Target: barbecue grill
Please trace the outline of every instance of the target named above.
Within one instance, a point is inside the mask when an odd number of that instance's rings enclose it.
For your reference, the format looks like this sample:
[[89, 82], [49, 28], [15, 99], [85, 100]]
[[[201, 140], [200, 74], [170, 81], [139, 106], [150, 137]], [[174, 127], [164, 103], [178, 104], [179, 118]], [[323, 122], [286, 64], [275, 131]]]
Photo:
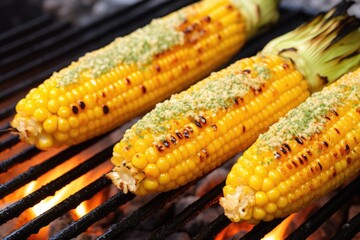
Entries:
[[[154, 17], [159, 17], [196, 1], [193, 0], [172, 1], [149, 0], [136, 3], [94, 22], [89, 25], [80, 27], [72, 26], [69, 22], [56, 20], [53, 16], [46, 14], [1, 34], [0, 35], [0, 151], [6, 158], [0, 158], [0, 176], [5, 176], [19, 164], [39, 158], [41, 151], [33, 147], [20, 142], [17, 136], [11, 135], [6, 130], [10, 127], [8, 123], [15, 111], [15, 103], [31, 88], [37, 85], [56, 71], [64, 67], [85, 53], [103, 46], [116, 37], [127, 34], [151, 21]], [[0, 225], [4, 224], [47, 197], [55, 194], [55, 192], [109, 159], [112, 153], [112, 145], [103, 148], [98, 152], [67, 172], [24, 197], [19, 199], [0, 211]], [[110, 185], [111, 181], [103, 175], [66, 199], [32, 220], [28, 221], [3, 239], [25, 239], [78, 205]], [[112, 132], [80, 144], [58, 151], [5, 182], [0, 182], [0, 200], [46, 173], [56, 166], [89, 149], [99, 142], [109, 138]], [[159, 194], [130, 215], [115, 223], [97, 239], [118, 239], [121, 234], [135, 229], [139, 223], [171, 201], [180, 198], [182, 194], [196, 182], [195, 181], [177, 189]], [[286, 239], [306, 239], [323, 223], [352, 197], [357, 194], [360, 186], [360, 176], [339, 192], [329, 201], [309, 218], [297, 229], [289, 235]], [[153, 230], [148, 239], [164, 239], [209, 207], [217, 204], [225, 182], [222, 182], [170, 220]], [[77, 221], [73, 222], [50, 239], [71, 239], [83, 232], [93, 224], [115, 211], [122, 205], [132, 200], [136, 195], [117, 193]], [[281, 18], [278, 24], [270, 31], [251, 40], [229, 63], [241, 58], [256, 54], [268, 41], [296, 27], [312, 17], [302, 12], [285, 9], [281, 9]], [[211, 224], [199, 230], [194, 239], [212, 239], [223, 229], [231, 223], [222, 213]], [[276, 219], [270, 222], [262, 222], [245, 235], [242, 239], [260, 239], [285, 219]], [[345, 224], [333, 239], [350, 239], [357, 234], [360, 228], [360, 212], [355, 217]], [[127, 124], [115, 131], [116, 139], [121, 140], [121, 133], [131, 124]]]

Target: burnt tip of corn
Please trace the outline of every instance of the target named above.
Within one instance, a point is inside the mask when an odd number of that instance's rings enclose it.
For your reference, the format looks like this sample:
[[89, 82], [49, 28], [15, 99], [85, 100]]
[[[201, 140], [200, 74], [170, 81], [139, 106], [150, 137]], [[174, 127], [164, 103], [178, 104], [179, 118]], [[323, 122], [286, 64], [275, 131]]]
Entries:
[[341, 15], [347, 14], [347, 10], [355, 3], [355, 1], [349, 0], [343, 0], [339, 3], [329, 11], [329, 13], [331, 16], [332, 17], [343, 16]]

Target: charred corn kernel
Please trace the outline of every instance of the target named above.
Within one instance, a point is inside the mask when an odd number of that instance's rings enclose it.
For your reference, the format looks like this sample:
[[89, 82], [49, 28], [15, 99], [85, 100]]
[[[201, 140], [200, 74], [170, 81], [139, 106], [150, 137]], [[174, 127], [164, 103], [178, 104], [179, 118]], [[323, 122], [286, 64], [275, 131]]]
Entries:
[[[224, 63], [242, 47], [246, 39], [251, 37], [258, 31], [275, 22], [278, 16], [277, 7], [277, 0], [262, 1], [258, 0], [203, 0], [162, 18], [154, 20], [146, 26], [124, 37], [117, 39], [101, 49], [87, 54], [69, 66], [54, 74], [21, 100], [16, 108], [17, 112], [11, 124], [23, 140], [36, 145], [36, 139], [44, 137], [53, 137], [53, 144], [41, 144], [47, 147], [76, 144], [88, 139], [112, 130], [123, 123], [153, 107], [158, 101], [168, 98], [171, 94], [191, 85]], [[85, 137], [71, 139], [67, 141], [58, 141], [57, 132], [48, 132], [43, 128], [41, 123], [48, 117], [36, 110], [37, 107], [46, 108], [51, 115], [66, 119], [72, 116], [79, 118], [79, 126], [71, 125], [73, 129], [77, 128], [82, 135], [86, 132]], [[90, 124], [86, 130], [82, 126]], [[80, 115], [85, 114], [86, 118]]]
[[[171, 179], [174, 183], [163, 188], [141, 193], [151, 193], [170, 190], [204, 175], [253, 143], [259, 134], [265, 131], [282, 116], [305, 100], [310, 94], [310, 88], [320, 75], [332, 82], [337, 75], [358, 64], [360, 56], [351, 54], [359, 49], [360, 43], [358, 39], [360, 32], [355, 32], [356, 26], [352, 28], [353, 17], [335, 16], [318, 17], [312, 22], [290, 33], [280, 41], [276, 39], [267, 46], [264, 51], [253, 57], [240, 60], [227, 68], [211, 75], [183, 92], [172, 96], [169, 100], [160, 103], [127, 131], [120, 143], [130, 149], [134, 149], [133, 143], [144, 137], [143, 131], [152, 134], [154, 140], [138, 153], [135, 149], [133, 154], [146, 152], [148, 148], [156, 149], [158, 156], [156, 163], [161, 173], [165, 173], [174, 168], [177, 173], [177, 179]], [[241, 162], [234, 168], [235, 173], [230, 175], [231, 181], [242, 182], [253, 191], [263, 191], [257, 198], [253, 195], [248, 200], [254, 203], [258, 200], [262, 207], [256, 210], [256, 219], [264, 218], [266, 214], [265, 206], [271, 201], [276, 202], [281, 196], [277, 187], [283, 179], [283, 173], [291, 177], [286, 168], [274, 171], [276, 164], [272, 162], [272, 155], [265, 156], [264, 164], [254, 164], [259, 161], [263, 161], [263, 157], [252, 154], [251, 158]], [[109, 175], [115, 185], [124, 190], [140, 194], [137, 190], [146, 178], [139, 169], [130, 164], [133, 155], [125, 156], [122, 151], [115, 148], [113, 156], [123, 156], [122, 160]], [[341, 58], [345, 57], [351, 59], [346, 65], [340, 66], [336, 60], [328, 59], [327, 54]], [[349, 34], [339, 37], [339, 42], [333, 41], [342, 28], [350, 26]], [[292, 191], [296, 181], [301, 178], [296, 176], [287, 187], [287, 191]], [[289, 152], [290, 144], [279, 150], [279, 155]], [[167, 158], [168, 154], [177, 156], [176, 163]], [[307, 71], [303, 64], [310, 64], [313, 71]], [[123, 175], [123, 168], [130, 168], [129, 174]], [[251, 219], [254, 213], [241, 214]], [[349, 22], [348, 26], [340, 24], [344, 19]], [[319, 35], [327, 41], [317, 41]], [[284, 53], [291, 50], [292, 57]], [[289, 163], [291, 168], [295, 168], [294, 163]], [[155, 160], [146, 159], [148, 164]], [[134, 186], [132, 178], [137, 180]], [[268, 208], [273, 209], [271, 203]], [[329, 74], [328, 67], [332, 69]]]
[[[275, 217], [284, 217], [298, 211], [348, 180], [360, 174], [359, 152], [360, 144], [357, 140], [353, 141], [360, 132], [360, 68], [355, 71], [345, 75], [335, 83], [314, 94], [303, 103], [289, 112], [278, 122], [271, 126], [267, 133], [261, 134], [258, 139], [239, 159], [229, 174], [224, 192], [224, 197], [219, 201], [225, 210], [225, 214], [233, 220], [244, 220], [239, 216], [245, 213], [235, 211], [237, 203], [233, 196], [244, 187], [251, 187], [253, 191], [249, 193], [255, 197], [255, 201], [245, 203], [245, 205], [253, 216], [249, 221], [255, 223]], [[232, 172], [238, 172], [238, 165], [242, 164], [243, 159], [253, 159], [256, 155], [255, 169], [254, 174], [250, 176], [248, 182], [244, 179], [234, 177]], [[258, 166], [265, 167], [268, 172], [268, 177], [264, 177], [258, 181], [263, 181], [262, 189], [252, 185], [252, 178], [260, 176], [255, 173]], [[274, 176], [280, 173], [287, 178], [275, 177], [276, 181], [270, 180], [270, 175]], [[268, 156], [272, 156], [271, 161], [275, 164], [267, 164]]]

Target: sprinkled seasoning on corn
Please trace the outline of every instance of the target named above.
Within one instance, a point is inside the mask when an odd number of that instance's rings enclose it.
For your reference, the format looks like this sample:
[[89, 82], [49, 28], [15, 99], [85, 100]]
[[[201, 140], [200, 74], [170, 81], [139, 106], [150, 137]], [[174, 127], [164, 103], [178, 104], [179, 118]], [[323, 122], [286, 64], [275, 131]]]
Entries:
[[[124, 37], [119, 38], [101, 49], [87, 54], [69, 66], [54, 74], [42, 84], [30, 91], [24, 99], [20, 100], [16, 107], [16, 115], [11, 124], [20, 138], [42, 149], [46, 149], [56, 146], [77, 144], [113, 129], [128, 120], [151, 108], [158, 102], [168, 97], [173, 93], [189, 86], [200, 79], [225, 62], [237, 51], [241, 48], [247, 38], [251, 37], [258, 29], [262, 29], [276, 21], [278, 14], [276, 0], [263, 1], [255, 0], [203, 0], [173, 13], [160, 19], [153, 20], [150, 24]], [[246, 8], [239, 8], [242, 2], [246, 2]]]
[[[251, 89], [258, 90], [270, 79], [272, 74], [268, 68], [260, 65], [254, 64], [254, 72], [252, 75], [256, 74], [256, 79], [244, 71], [239, 71], [236, 65], [226, 75], [218, 78], [213, 78], [209, 81], [205, 81], [197, 87], [197, 91], [191, 89], [183, 92], [177, 95], [173, 95], [171, 99], [158, 104], [155, 109], [146, 115], [134, 125], [133, 130], [128, 132], [124, 137], [124, 141], [129, 141], [137, 135], [135, 133], [148, 129], [151, 129], [153, 134], [158, 136], [154, 138], [160, 140], [166, 140], [167, 128], [158, 124], [173, 119], [171, 118], [179, 119], [183, 117], [197, 118], [197, 116], [204, 108], [208, 111], [216, 112], [221, 108], [226, 108], [230, 107], [235, 103], [234, 99], [239, 98], [243, 98]], [[199, 118], [199, 122], [195, 122], [198, 126], [201, 121]]]
[[[320, 15], [312, 21], [287, 34], [272, 41], [257, 56], [243, 59], [197, 83], [184, 92], [174, 95], [167, 101], [157, 104], [155, 108], [125, 132], [124, 139], [114, 146], [112, 161], [116, 167], [107, 176], [125, 193], [129, 191], [142, 195], [174, 189], [207, 173], [218, 166], [237, 153], [251, 145], [262, 132], [293, 108], [297, 106], [309, 96], [312, 90], [317, 90], [325, 85], [324, 79], [330, 82], [347, 71], [359, 65], [360, 56], [354, 54], [360, 47], [358, 24], [356, 19], [345, 14], [348, 3], [342, 5], [326, 14]], [[309, 64], [311, 71], [305, 70]], [[334, 68], [329, 73], [328, 68]]]
[[344, 76], [334, 84], [327, 87], [320, 92], [314, 94], [303, 103], [289, 112], [286, 116], [270, 127], [269, 131], [261, 135], [258, 139], [243, 155], [233, 167], [228, 176], [224, 190], [224, 197], [220, 199], [220, 204], [224, 207], [225, 213], [232, 221], [246, 220], [252, 223], [256, 223], [262, 220], [269, 221], [275, 218], [286, 216], [299, 210], [360, 173], [360, 68], [355, 71]]

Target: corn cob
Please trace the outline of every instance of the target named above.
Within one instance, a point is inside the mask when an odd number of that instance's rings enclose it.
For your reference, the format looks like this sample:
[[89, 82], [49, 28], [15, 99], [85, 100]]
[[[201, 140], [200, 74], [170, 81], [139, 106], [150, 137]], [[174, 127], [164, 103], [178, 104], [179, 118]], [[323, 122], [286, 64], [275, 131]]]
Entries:
[[204, 0], [157, 20], [125, 37], [118, 39], [101, 49], [88, 54], [73, 63], [68, 67], [53, 75], [41, 85], [30, 91], [24, 99], [20, 100], [16, 107], [17, 114], [11, 124], [23, 140], [35, 145], [41, 149], [47, 149], [53, 146], [70, 145], [76, 144], [108, 131], [154, 106], [157, 102], [186, 87], [206, 76], [215, 68], [227, 61], [244, 43], [246, 38], [251, 37], [257, 30], [262, 29], [277, 20], [277, 0], [262, 1], [258, 0]]
[[[116, 186], [126, 192], [131, 191], [139, 195], [170, 190], [195, 179], [212, 170], [240, 151], [246, 148], [255, 141], [258, 135], [290, 110], [305, 100], [310, 94], [310, 90], [316, 90], [325, 84], [325, 79], [330, 82], [350, 69], [359, 65], [360, 56], [352, 54], [359, 49], [360, 45], [358, 28], [358, 24], [355, 19], [344, 14], [346, 8], [339, 13], [339, 8], [325, 15], [321, 15], [309, 23], [271, 42], [256, 56], [240, 60], [227, 68], [211, 75], [180, 94], [173, 95], [171, 99], [159, 104], [126, 132], [124, 139], [114, 146], [112, 161], [116, 167], [108, 175]], [[313, 71], [304, 71], [308, 67]]]
[[299, 210], [311, 202], [316, 200], [333, 189], [338, 187], [347, 180], [359, 174], [360, 169], [360, 69], [344, 76], [334, 84], [327, 87], [320, 92], [314, 94], [303, 103], [289, 112], [286, 116], [270, 127], [269, 131], [261, 135], [258, 139], [243, 155], [232, 168], [226, 180], [226, 185], [223, 190], [225, 196], [220, 199], [220, 204], [224, 207], [226, 215], [233, 221], [247, 220], [252, 223], [256, 223], [262, 220], [269, 221], [274, 218], [286, 216]]

